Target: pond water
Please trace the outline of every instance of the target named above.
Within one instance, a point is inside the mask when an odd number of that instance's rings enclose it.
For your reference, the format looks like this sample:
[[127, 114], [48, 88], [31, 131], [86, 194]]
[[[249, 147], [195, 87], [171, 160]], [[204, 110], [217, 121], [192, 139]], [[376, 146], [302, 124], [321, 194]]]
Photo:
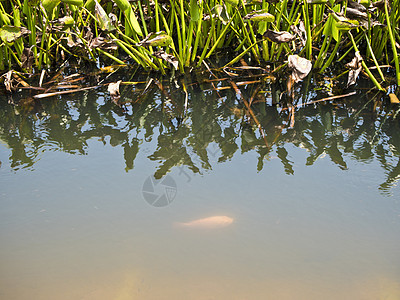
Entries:
[[[297, 108], [293, 117], [284, 109], [276, 105], [276, 91], [267, 88], [251, 105], [258, 122], [245, 112], [244, 105], [231, 89], [216, 91], [209, 87], [188, 86], [189, 105], [185, 110], [185, 94], [179, 86], [181, 82], [167, 82], [163, 93], [155, 85], [145, 93], [137, 87], [123, 86], [120, 97], [134, 104], [122, 108], [114, 104], [104, 89], [45, 99], [35, 104], [9, 105], [5, 96], [1, 99], [0, 124], [0, 299], [9, 299], [247, 299], [400, 299], [400, 190], [397, 183], [400, 178], [400, 121], [391, 116], [392, 106], [375, 107], [371, 97], [358, 90], [355, 96], [328, 103], [306, 105]], [[320, 99], [320, 94], [313, 92], [298, 98], [297, 104]], [[244, 98], [252, 97], [254, 86], [240, 87]]]

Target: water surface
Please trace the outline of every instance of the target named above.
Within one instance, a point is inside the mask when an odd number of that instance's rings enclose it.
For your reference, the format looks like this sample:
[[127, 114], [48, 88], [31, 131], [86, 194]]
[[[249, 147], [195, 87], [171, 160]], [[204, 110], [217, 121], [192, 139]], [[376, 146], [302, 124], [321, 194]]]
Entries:
[[[102, 90], [43, 100], [40, 104], [14, 107], [2, 98], [0, 117], [0, 299], [315, 299], [400, 299], [400, 192], [397, 182], [399, 178], [400, 129], [398, 119], [391, 118], [390, 108], [374, 108], [374, 103], [360, 92], [335, 104], [307, 105], [296, 110], [292, 129], [288, 110], [276, 106], [273, 90], [267, 90], [252, 106], [265, 135], [264, 139], [255, 122], [232, 91], [216, 92], [189, 88], [189, 109], [184, 108], [185, 94], [171, 83], [168, 97], [155, 88], [142, 97], [132, 86], [121, 90], [122, 97], [135, 105], [117, 107]], [[176, 224], [212, 216], [225, 216], [233, 219], [233, 224], [212, 228], [185, 228]], [[319, 94], [311, 93], [297, 101], [304, 103], [318, 99]], [[242, 89], [244, 97], [250, 97], [252, 90], [251, 86]]]

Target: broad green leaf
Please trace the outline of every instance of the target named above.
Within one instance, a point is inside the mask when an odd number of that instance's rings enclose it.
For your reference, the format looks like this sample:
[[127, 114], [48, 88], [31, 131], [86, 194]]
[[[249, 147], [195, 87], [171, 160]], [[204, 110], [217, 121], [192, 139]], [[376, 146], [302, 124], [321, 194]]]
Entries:
[[74, 23], [74, 19], [70, 16], [66, 16], [64, 17], [60, 19], [59, 19], [61, 23], [67, 27], [71, 27]]
[[345, 31], [346, 31], [359, 27], [359, 22], [356, 20], [351, 20], [349, 19], [345, 21], [339, 21], [335, 23], [337, 29], [338, 27], [338, 30]]
[[140, 36], [143, 36], [143, 34], [139, 23], [133, 11], [131, 5], [126, 11], [125, 9], [126, 21], [127, 21], [129, 26]]
[[42, 0], [42, 4], [45, 9], [48, 13], [51, 13], [56, 6], [60, 3], [60, 0]]
[[83, 0], [60, 0], [64, 3], [77, 6], [80, 7], [84, 6], [83, 5]]
[[336, 23], [334, 24], [338, 30], [344, 31], [351, 30], [351, 29], [359, 27], [359, 22], [356, 20], [352, 20], [343, 16], [339, 14], [334, 11], [331, 11], [330, 14], [336, 21]]
[[140, 42], [135, 45], [139, 46], [168, 46], [173, 43], [172, 42], [172, 37], [167, 34], [163, 31], [162, 31], [155, 33], [151, 33], [147, 36]]
[[98, 2], [97, 0], [94, 0], [95, 4], [95, 15], [98, 22], [100, 26], [101, 30], [106, 31], [111, 31], [115, 30], [115, 28], [110, 19], [107, 15], [105, 11], [102, 7]]
[[84, 7], [90, 11], [92, 12], [93, 10], [94, 12], [95, 4], [94, 0], [87, 0], [85, 3]]
[[364, 7], [368, 8], [370, 6], [371, 2], [370, 0], [361, 0], [358, 2], [364, 6]]
[[51, 21], [51, 25], [52, 24], [58, 29], [64, 29], [72, 27], [74, 23], [74, 19], [70, 16], [64, 16], [64, 17]]
[[8, 44], [11, 44], [18, 39], [24, 34], [30, 33], [30, 31], [23, 27], [19, 27], [8, 25], [3, 25], [0, 29], [0, 39], [4, 42]]
[[126, 11], [129, 7], [130, 9], [130, 4], [128, 0], [112, 0], [117, 4], [118, 8], [122, 11]]
[[246, 0], [244, 4], [247, 6], [248, 5], [253, 5], [262, 4], [263, 1], [261, 0]]
[[225, 0], [225, 2], [230, 4], [231, 5], [235, 7], [239, 4], [239, 0]]
[[200, 8], [198, 4], [197, 0], [190, 0], [190, 13], [191, 21], [197, 22], [200, 18]]
[[263, 10], [254, 11], [248, 14], [242, 19], [247, 20], [255, 22], [261, 22], [259, 21], [268, 22], [274, 22], [275, 20], [275, 16], [267, 12], [267, 9], [261, 9]]
[[268, 22], [263, 21], [259, 21], [261, 22], [258, 22], [258, 33], [262, 35], [266, 32], [267, 28], [267, 26]]
[[[336, 20], [332, 14], [330, 14], [324, 26], [324, 29], [323, 34], [326, 35], [331, 36], [338, 42], [340, 38], [339, 35], [339, 31], [337, 27], [336, 26], [337, 21]], [[333, 11], [337, 12], [340, 11], [340, 5], [336, 5], [333, 9]]]

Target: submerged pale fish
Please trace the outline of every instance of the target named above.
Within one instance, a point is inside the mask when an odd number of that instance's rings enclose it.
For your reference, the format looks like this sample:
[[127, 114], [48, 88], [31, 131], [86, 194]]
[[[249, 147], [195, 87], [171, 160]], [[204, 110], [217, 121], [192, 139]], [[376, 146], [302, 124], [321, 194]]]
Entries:
[[225, 227], [233, 223], [233, 219], [229, 217], [225, 216], [211, 216], [213, 217], [209, 217], [196, 220], [184, 223], [176, 223], [177, 225], [181, 227], [194, 228], [206, 228], [208, 229]]

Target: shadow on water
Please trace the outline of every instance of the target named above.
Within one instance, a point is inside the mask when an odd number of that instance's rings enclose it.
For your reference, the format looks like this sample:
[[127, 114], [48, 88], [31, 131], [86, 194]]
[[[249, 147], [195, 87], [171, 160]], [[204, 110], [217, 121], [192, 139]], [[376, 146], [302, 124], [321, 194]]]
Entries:
[[[287, 175], [296, 174], [295, 162], [291, 160], [289, 144], [309, 152], [305, 164], [312, 165], [322, 156], [327, 156], [339, 169], [346, 170], [350, 159], [365, 163], [376, 159], [385, 171], [387, 179], [378, 186], [383, 193], [389, 193], [400, 177], [400, 132], [399, 119], [393, 119], [393, 107], [383, 104], [370, 93], [360, 90], [353, 96], [330, 102], [306, 105], [327, 95], [315, 91], [305, 92], [303, 86], [297, 87], [293, 104], [297, 109], [290, 110], [282, 101], [285, 95], [279, 84], [245, 85], [240, 87], [243, 97], [252, 100], [251, 108], [258, 121], [256, 122], [234, 90], [222, 82], [199, 84], [178, 80], [150, 86], [144, 93], [145, 84], [133, 86], [125, 85], [120, 88], [123, 106], [116, 106], [104, 89], [37, 101], [21, 97], [17, 106], [9, 105], [5, 97], [1, 97], [0, 124], [0, 141], [10, 149], [9, 159], [12, 170], [33, 169], [36, 162], [45, 151], [60, 151], [68, 153], [85, 155], [88, 150], [88, 140], [95, 139], [106, 145], [123, 148], [126, 171], [133, 169], [137, 155], [142, 150], [150, 160], [159, 163], [154, 176], [160, 179], [174, 167], [187, 168], [192, 172], [201, 174], [212, 169], [214, 163], [228, 162], [233, 156], [253, 151], [258, 154], [258, 161], [254, 163], [258, 171], [262, 170], [271, 158], [279, 158]], [[185, 108], [186, 95], [181, 85], [187, 86], [189, 105]], [[150, 155], [146, 145], [153, 145]]]

